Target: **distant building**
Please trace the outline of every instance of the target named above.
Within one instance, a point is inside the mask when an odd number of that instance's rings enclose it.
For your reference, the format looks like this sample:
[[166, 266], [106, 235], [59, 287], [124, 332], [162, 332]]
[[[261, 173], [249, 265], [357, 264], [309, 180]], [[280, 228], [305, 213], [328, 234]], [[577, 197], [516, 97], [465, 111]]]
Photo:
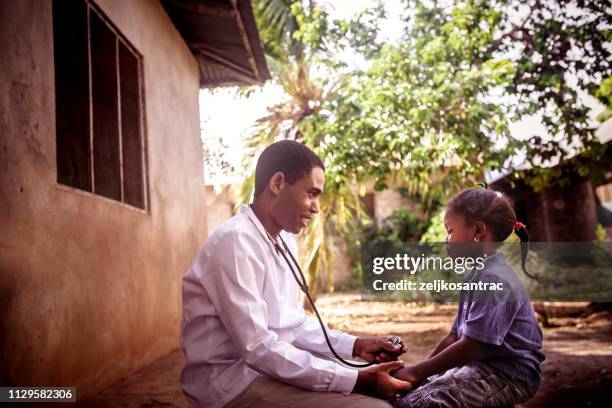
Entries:
[[[594, 180], [574, 174], [571, 178], [571, 182], [566, 185], [555, 184], [545, 187], [540, 191], [536, 191], [521, 180], [517, 180], [510, 175], [501, 178], [490, 184], [490, 188], [504, 193], [511, 199], [518, 219], [528, 226], [530, 240], [540, 242], [579, 242], [592, 241], [596, 239], [596, 231], [598, 224], [607, 229], [607, 237], [612, 237], [612, 173], [607, 173], [604, 180]], [[609, 168], [612, 161], [612, 142], [608, 142], [605, 156], [601, 164], [593, 163], [593, 166], [605, 165]], [[568, 165], [563, 163], [555, 167], [561, 168]]]
[[249, 0], [129, 0], [23, 0], [0, 2], [0, 213], [0, 386], [75, 386], [80, 401], [178, 347], [181, 315], [181, 277], [207, 236], [205, 189], [203, 179], [198, 98], [200, 87], [263, 83], [269, 76]]

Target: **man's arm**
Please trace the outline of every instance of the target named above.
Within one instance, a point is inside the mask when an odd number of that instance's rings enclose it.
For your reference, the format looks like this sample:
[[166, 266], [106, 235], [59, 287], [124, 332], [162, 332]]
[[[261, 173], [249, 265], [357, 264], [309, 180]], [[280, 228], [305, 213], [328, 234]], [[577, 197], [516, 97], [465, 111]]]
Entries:
[[455, 342], [444, 349], [432, 357], [425, 360], [413, 366], [405, 367], [395, 372], [393, 375], [398, 378], [412, 383], [416, 383], [430, 376], [467, 363], [471, 361], [477, 356], [481, 349], [481, 343], [464, 335], [461, 340]]
[[388, 372], [398, 366], [387, 369], [383, 365], [369, 368], [364, 374], [331, 361], [318, 358], [308, 352], [298, 349], [288, 342], [280, 340], [275, 332], [268, 329], [268, 304], [264, 299], [261, 286], [264, 279], [265, 269], [259, 241], [248, 234], [240, 235], [232, 231], [219, 239], [218, 246], [219, 255], [210, 258], [208, 264], [202, 268], [211, 268], [209, 273], [199, 273], [198, 276], [203, 287], [209, 296], [221, 321], [239, 352], [248, 366], [257, 371], [277, 380], [310, 390], [349, 393], [356, 392], [385, 397], [397, 392], [410, 388], [410, 384], [393, 378]]
[[[293, 345], [303, 350], [312, 352], [327, 357], [333, 357], [321, 329], [319, 322], [315, 319], [308, 316], [304, 316], [304, 320], [300, 326], [295, 328], [294, 332], [296, 336]], [[326, 327], [331, 343], [337, 353], [343, 358], [349, 359], [353, 357], [353, 350], [357, 337], [338, 330], [333, 330]]]
[[334, 363], [317, 357], [280, 339], [277, 334], [268, 328], [268, 303], [264, 297], [262, 284], [265, 280], [264, 254], [259, 240], [253, 236], [232, 231], [219, 238], [216, 250], [218, 254], [211, 257], [205, 267], [211, 272], [199, 275], [202, 285], [209, 296], [222, 323], [240, 354], [249, 367], [274, 379], [310, 390], [341, 392], [347, 394], [351, 392], [356, 382], [357, 372]]
[[[380, 337], [357, 337], [338, 330], [333, 330], [326, 327], [331, 345], [339, 356], [346, 359], [357, 357], [369, 362], [383, 362], [396, 361], [401, 354], [405, 351], [402, 346], [401, 350], [388, 342], [386, 338]], [[335, 357], [329, 348], [321, 329], [319, 322], [315, 318], [309, 317], [304, 314], [304, 318], [301, 324], [295, 330], [296, 337], [292, 344], [298, 348], [331, 358]], [[285, 238], [290, 250], [296, 259], [298, 258], [297, 253], [298, 248], [292, 234], [285, 234]]]
[[[325, 328], [328, 334], [333, 348], [342, 358], [349, 359], [357, 357], [369, 362], [382, 362], [395, 361], [403, 352], [400, 348], [395, 346], [389, 342], [383, 337], [357, 337], [341, 331]], [[293, 343], [298, 348], [332, 358], [334, 357], [328, 346], [320, 325], [316, 319], [305, 317], [304, 321], [300, 327], [296, 328], [296, 337]]]
[[[295, 338], [292, 343], [295, 347], [327, 357], [332, 358], [334, 357], [328, 346], [317, 319], [306, 315], [301, 307], [296, 304], [296, 313], [302, 313], [303, 319], [301, 323], [294, 328]], [[353, 350], [357, 337], [338, 330], [333, 330], [326, 327], [330, 342], [335, 351], [343, 358], [350, 359], [354, 356]], [[298, 259], [298, 247], [294, 237], [292, 234], [281, 232], [287, 244], [295, 259]]]

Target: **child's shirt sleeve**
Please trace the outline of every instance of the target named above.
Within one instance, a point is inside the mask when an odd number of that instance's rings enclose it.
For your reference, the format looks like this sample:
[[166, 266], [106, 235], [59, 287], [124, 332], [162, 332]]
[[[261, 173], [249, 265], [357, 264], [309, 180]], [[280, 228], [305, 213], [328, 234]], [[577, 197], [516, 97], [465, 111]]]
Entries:
[[458, 334], [459, 332], [459, 323], [460, 317], [462, 310], [462, 303], [459, 303], [457, 314], [456, 313], [455, 318], [450, 331], [452, 333]]
[[481, 342], [496, 345], [498, 346], [502, 344], [512, 324], [521, 305], [517, 299], [509, 283], [495, 276], [488, 275], [479, 280], [487, 284], [492, 283], [496, 284], [502, 283], [503, 290], [495, 290], [473, 291], [469, 304], [463, 306], [468, 308], [464, 326], [462, 334]]

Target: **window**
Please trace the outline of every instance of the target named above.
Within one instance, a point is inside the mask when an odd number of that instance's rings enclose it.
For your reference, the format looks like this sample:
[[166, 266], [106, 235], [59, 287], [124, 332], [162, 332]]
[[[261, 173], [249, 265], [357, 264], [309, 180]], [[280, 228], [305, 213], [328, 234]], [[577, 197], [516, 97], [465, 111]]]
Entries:
[[146, 208], [146, 198], [142, 77], [142, 57], [99, 10], [86, 1], [73, 1], [53, 0], [53, 10], [56, 111], [57, 175], [59, 183], [128, 204], [142, 209]]

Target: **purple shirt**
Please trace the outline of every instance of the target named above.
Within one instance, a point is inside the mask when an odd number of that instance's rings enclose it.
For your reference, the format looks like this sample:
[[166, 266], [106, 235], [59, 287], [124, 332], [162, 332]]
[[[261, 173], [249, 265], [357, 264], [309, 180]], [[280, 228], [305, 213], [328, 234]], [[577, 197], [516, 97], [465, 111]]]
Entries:
[[545, 358], [542, 352], [542, 333], [536, 318], [526, 290], [502, 254], [495, 254], [486, 258], [483, 269], [475, 270], [465, 278], [470, 282], [500, 283], [504, 285], [502, 291], [462, 291], [457, 314], [451, 331], [457, 334], [458, 338], [465, 336], [483, 343], [483, 349], [475, 359], [484, 362], [513, 379], [521, 380], [536, 389], [540, 382], [540, 364]]

